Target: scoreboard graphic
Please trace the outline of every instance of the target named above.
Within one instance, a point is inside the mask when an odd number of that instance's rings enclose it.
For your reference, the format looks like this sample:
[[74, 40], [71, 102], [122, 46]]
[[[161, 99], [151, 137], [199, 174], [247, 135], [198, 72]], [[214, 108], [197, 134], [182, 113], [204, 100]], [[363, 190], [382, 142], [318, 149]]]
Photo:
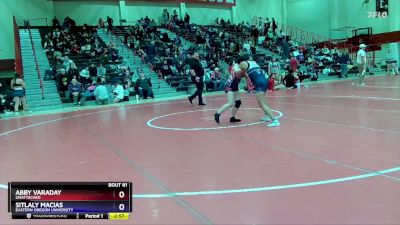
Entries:
[[129, 219], [132, 211], [132, 182], [10, 182], [8, 185], [8, 211], [13, 219], [100, 219], [123, 220]]

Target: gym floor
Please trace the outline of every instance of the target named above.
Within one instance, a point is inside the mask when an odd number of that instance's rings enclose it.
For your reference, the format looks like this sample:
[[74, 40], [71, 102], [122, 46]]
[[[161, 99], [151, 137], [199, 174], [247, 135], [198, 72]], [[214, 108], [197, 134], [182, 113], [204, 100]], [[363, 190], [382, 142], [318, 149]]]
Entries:
[[[400, 76], [367, 78], [365, 87], [353, 86], [350, 80], [341, 81], [267, 93], [267, 98], [276, 115], [280, 117], [281, 127], [269, 128], [258, 121], [262, 115], [252, 94], [242, 93], [242, 103], [238, 116], [243, 122], [236, 124], [229, 124], [229, 112], [223, 114], [221, 125], [214, 124], [213, 113], [227, 101], [224, 95], [208, 96], [206, 108], [190, 104], [187, 99], [137, 105], [125, 105], [0, 120], [0, 224], [22, 224], [17, 220], [11, 220], [7, 212], [7, 181], [133, 181], [133, 219], [117, 223], [120, 224], [400, 224]], [[57, 224], [106, 224], [110, 221], [57, 221]], [[23, 221], [30, 224], [54, 224], [55, 220]]]

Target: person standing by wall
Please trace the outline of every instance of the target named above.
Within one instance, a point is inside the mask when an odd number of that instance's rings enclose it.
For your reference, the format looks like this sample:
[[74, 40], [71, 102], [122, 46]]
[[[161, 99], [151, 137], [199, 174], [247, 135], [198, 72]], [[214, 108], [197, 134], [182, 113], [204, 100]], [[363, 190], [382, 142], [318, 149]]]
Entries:
[[348, 72], [348, 68], [347, 65], [348, 67], [349, 58], [348, 54], [345, 52], [341, 52], [343, 53], [339, 56], [339, 60], [338, 60], [340, 65], [341, 71], [341, 73], [339, 77], [340, 78], [348, 77], [347, 72]]
[[14, 101], [15, 105], [14, 106], [14, 110], [15, 114], [18, 114], [20, 104], [22, 103], [23, 109], [25, 111], [27, 111], [28, 107], [27, 106], [25, 94], [25, 83], [23, 79], [18, 76], [20, 75], [16, 74], [13, 80], [11, 82], [11, 88], [13, 91]]
[[390, 74], [392, 73], [395, 66], [396, 62], [395, 58], [390, 49], [388, 49], [386, 56], [387, 72], [386, 74], [388, 75], [392, 75]]
[[141, 98], [146, 99], [149, 97], [153, 97], [154, 99], [154, 96], [151, 89], [152, 85], [151, 80], [145, 76], [145, 75], [142, 69], [140, 72], [140, 76], [136, 81], [135, 88]]
[[113, 25], [113, 19], [108, 16], [107, 15], [107, 20], [106, 20], [108, 24], [108, 28], [107, 33], [110, 32], [112, 33]]
[[357, 85], [361, 86], [365, 86], [364, 80], [366, 71], [367, 61], [366, 52], [365, 50], [367, 46], [364, 44], [360, 44], [359, 49], [359, 50], [357, 53], [357, 63], [359, 71], [358, 76], [358, 81]]

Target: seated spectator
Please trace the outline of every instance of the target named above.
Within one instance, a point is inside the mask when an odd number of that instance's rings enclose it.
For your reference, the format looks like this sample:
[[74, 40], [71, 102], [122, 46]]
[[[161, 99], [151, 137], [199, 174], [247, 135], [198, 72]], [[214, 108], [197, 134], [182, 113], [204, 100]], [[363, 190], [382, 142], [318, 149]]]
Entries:
[[83, 94], [85, 98], [81, 100], [81, 104], [82, 106], [85, 102], [85, 100], [87, 97], [91, 97], [94, 96], [94, 92], [96, 88], [97, 84], [97, 82], [96, 81], [92, 81], [92, 82], [86, 89], [82, 94]]
[[93, 64], [91, 64], [88, 70], [89, 72], [89, 76], [91, 77], [95, 77], [99, 74], [98, 73], [96, 66]]
[[250, 41], [245, 41], [247, 42], [244, 42], [242, 50], [243, 49], [247, 54], [251, 54], [251, 50]]
[[109, 60], [112, 62], [117, 61], [119, 61], [118, 51], [114, 43], [112, 42], [111, 41], [108, 47]]
[[83, 68], [79, 74], [80, 77], [80, 81], [84, 84], [88, 83], [90, 76], [90, 74], [87, 66], [86, 68], [85, 66], [84, 70]]
[[48, 35], [45, 35], [43, 42], [43, 44], [42, 44], [44, 49], [46, 50], [44, 51], [52, 51], [53, 49], [53, 43]]
[[59, 38], [61, 33], [60, 32], [58, 28], [55, 28], [52, 34], [53, 38], [57, 38], [58, 39]]
[[218, 67], [216, 67], [212, 72], [210, 76], [210, 80], [213, 85], [213, 90], [216, 91], [220, 91], [224, 89], [225, 82], [222, 78], [220, 71]]
[[156, 55], [156, 52], [155, 41], [152, 41], [150, 45], [147, 48], [146, 54], [150, 63], [153, 64], [154, 64], [154, 59]]
[[291, 70], [289, 70], [289, 73], [284, 77], [282, 81], [286, 88], [289, 88], [293, 89], [297, 88], [296, 82], [298, 79], [298, 78], [295, 72]]
[[122, 81], [121, 80], [117, 80], [116, 83], [116, 88], [113, 90], [114, 98], [113, 102], [115, 103], [122, 102], [124, 98], [124, 89], [122, 85]]
[[72, 45], [72, 46], [70, 50], [70, 53], [73, 55], [78, 55], [80, 53], [80, 49], [78, 45], [76, 44]]
[[72, 62], [70, 65], [70, 68], [67, 75], [68, 75], [68, 80], [71, 80], [74, 76], [75, 78], [79, 76], [79, 71], [76, 65], [74, 65], [76, 64]]
[[334, 61], [338, 61], [339, 56], [339, 52], [336, 46], [335, 48], [331, 50], [331, 54]]
[[94, 95], [96, 99], [97, 104], [101, 105], [106, 104], [107, 104], [109, 99], [109, 95], [107, 87], [105, 85], [105, 81], [100, 81], [99, 85], [98, 85], [94, 91]]
[[163, 63], [162, 67], [160, 71], [162, 79], [168, 80], [170, 77], [171, 76], [173, 75], [171, 67], [168, 64], [167, 60], [164, 60]]
[[104, 46], [97, 40], [99, 39], [95, 39], [95, 43], [93, 44], [92, 49], [95, 51], [96, 55], [101, 55], [104, 51]]
[[[75, 106], [80, 106], [82, 101], [84, 102], [86, 98], [84, 94], [83, 95], [83, 90], [82, 86], [76, 79], [72, 79], [71, 84], [69, 84], [68, 89], [68, 91], [73, 100]], [[77, 101], [80, 100], [79, 102]]]
[[322, 53], [326, 56], [330, 56], [330, 50], [326, 47], [328, 46], [324, 46], [323, 50], [322, 48]]
[[97, 69], [97, 76], [100, 77], [105, 77], [107, 72], [106, 73], [106, 69], [103, 65], [103, 64], [100, 63], [98, 68]]
[[65, 56], [63, 62], [63, 69], [68, 73], [70, 69], [70, 65], [74, 62], [71, 60], [70, 60], [68, 56]]
[[68, 91], [68, 84], [69, 86], [68, 79], [69, 81], [67, 74], [66, 76], [65, 70], [62, 70], [56, 77], [56, 85], [60, 94], [63, 94], [65, 97], [65, 92]]
[[140, 73], [140, 77], [136, 82], [136, 89], [140, 97], [145, 99], [149, 96], [153, 98], [154, 98], [151, 87], [152, 87], [152, 84], [150, 79], [146, 77], [145, 76], [144, 72], [143, 71]]

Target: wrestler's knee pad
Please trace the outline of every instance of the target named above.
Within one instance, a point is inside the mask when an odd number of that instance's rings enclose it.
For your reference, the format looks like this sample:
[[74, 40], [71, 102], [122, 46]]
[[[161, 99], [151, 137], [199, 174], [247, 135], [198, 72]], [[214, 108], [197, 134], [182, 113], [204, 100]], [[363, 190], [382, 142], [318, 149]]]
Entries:
[[241, 100], [237, 100], [236, 102], [235, 100], [235, 106], [234, 104], [235, 108], [240, 108], [241, 104]]

